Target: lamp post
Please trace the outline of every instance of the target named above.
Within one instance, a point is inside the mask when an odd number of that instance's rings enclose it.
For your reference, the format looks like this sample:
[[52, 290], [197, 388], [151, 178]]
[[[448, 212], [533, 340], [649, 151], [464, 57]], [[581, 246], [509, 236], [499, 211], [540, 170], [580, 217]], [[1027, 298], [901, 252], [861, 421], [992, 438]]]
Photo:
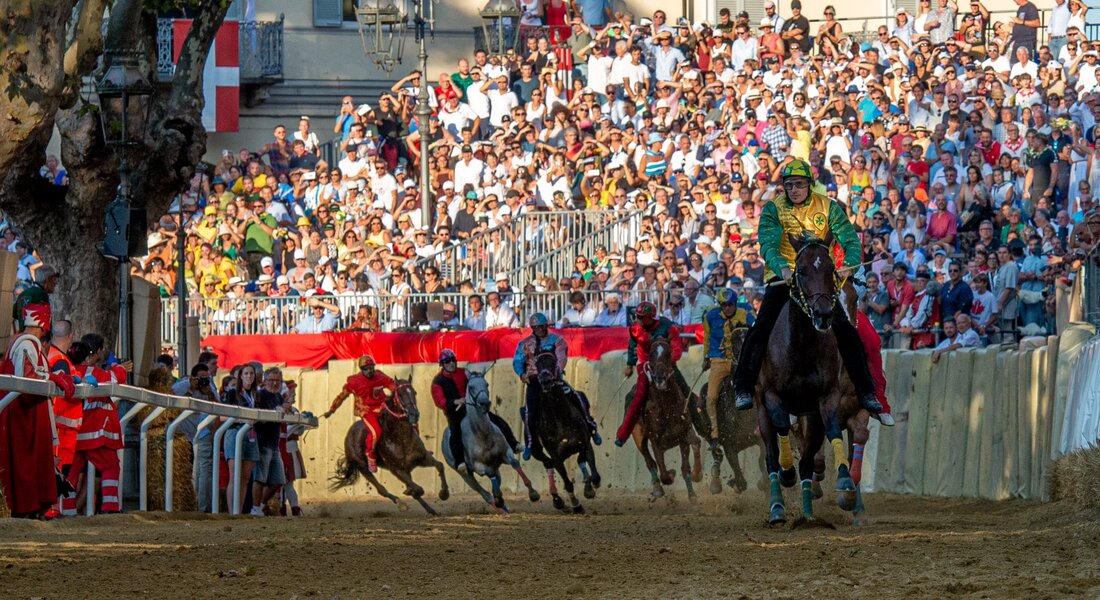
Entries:
[[[505, 26], [508, 19], [512, 19], [514, 24], [524, 14], [514, 0], [489, 0], [487, 4], [479, 11], [479, 15], [483, 20], [482, 24], [487, 52], [493, 55], [494, 51], [492, 35], [494, 23], [497, 35], [495, 53], [503, 55], [505, 51]], [[514, 34], [510, 47], [514, 47], [520, 36]]]
[[106, 68], [96, 84], [99, 106], [99, 112], [105, 143], [118, 154], [120, 183], [116, 198], [106, 209], [106, 236], [101, 251], [105, 256], [117, 259], [119, 263], [119, 353], [122, 360], [131, 360], [131, 320], [129, 279], [130, 235], [130, 197], [128, 152], [142, 143], [147, 127], [148, 101], [154, 90], [138, 67], [137, 53], [112, 50], [106, 53]]
[[[407, 11], [396, 6], [392, 0], [363, 0], [356, 12], [359, 29], [364, 51], [374, 64], [388, 73], [401, 61], [404, 42], [403, 34], [407, 23]], [[430, 196], [430, 176], [428, 156], [428, 140], [426, 134], [431, 113], [429, 102], [427, 67], [427, 37], [432, 34], [434, 26], [434, 0], [410, 0], [414, 7], [413, 24], [416, 40], [419, 45], [419, 69], [421, 73], [417, 99], [417, 122], [420, 129], [420, 175], [419, 188], [422, 217], [422, 227], [430, 227], [432, 220], [432, 208]]]
[[[186, 362], [188, 356], [187, 327], [189, 290], [186, 283], [186, 238], [183, 207], [183, 195], [177, 198], [176, 208], [178, 209], [179, 221], [177, 232], [177, 284], [179, 288], [177, 295], [177, 359], [180, 379], [188, 375], [190, 366]], [[201, 177], [205, 177], [212, 167], [210, 163], [201, 160], [194, 169]]]

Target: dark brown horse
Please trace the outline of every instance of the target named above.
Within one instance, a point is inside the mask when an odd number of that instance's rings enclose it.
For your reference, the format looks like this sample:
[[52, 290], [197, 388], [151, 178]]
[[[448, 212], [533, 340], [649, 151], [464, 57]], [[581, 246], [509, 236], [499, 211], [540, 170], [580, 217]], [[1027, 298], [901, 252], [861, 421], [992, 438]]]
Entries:
[[806, 428], [799, 455], [803, 513], [806, 518], [813, 518], [813, 489], [815, 458], [827, 436], [833, 447], [837, 468], [838, 505], [848, 510], [855, 506], [856, 487], [849, 473], [846, 447], [841, 437], [840, 409], [842, 365], [835, 336], [831, 329], [834, 320], [846, 318], [838, 307], [837, 275], [831, 251], [834, 236], [829, 232], [824, 240], [804, 239], [789, 235], [789, 239], [796, 253], [790, 301], [782, 308], [770, 337], [757, 386], [757, 419], [760, 436], [765, 445], [765, 459], [770, 485], [770, 523], [786, 522], [786, 511], [781, 487], [793, 487], [797, 481], [789, 438], [791, 415], [805, 417]]
[[[727, 483], [730, 487], [740, 493], [747, 489], [748, 483], [741, 467], [738, 455], [743, 450], [760, 445], [760, 439], [756, 431], [756, 422], [751, 416], [735, 409], [734, 405], [731, 374], [723, 380], [718, 397], [717, 409], [718, 423], [718, 443], [712, 450], [713, 460], [709, 489], [712, 494], [721, 493], [721, 465], [724, 458], [733, 470], [733, 475]], [[709, 383], [703, 385], [697, 401], [692, 404], [692, 420], [698, 435], [702, 437], [708, 436], [711, 429], [705, 406]], [[732, 332], [731, 345], [733, 356], [739, 356], [748, 328], [741, 328]], [[760, 455], [761, 472], [764, 472], [763, 450]]]
[[[378, 465], [389, 471], [405, 485], [404, 495], [412, 497], [431, 515], [438, 514], [423, 498], [425, 490], [413, 480], [411, 473], [415, 468], [428, 467], [437, 470], [440, 480], [439, 500], [449, 499], [449, 490], [445, 475], [443, 463], [438, 460], [426, 448], [416, 427], [419, 417], [415, 392], [408, 380], [396, 379], [396, 394], [386, 399], [379, 421], [382, 433], [377, 446]], [[369, 470], [365, 450], [366, 430], [361, 420], [357, 419], [347, 432], [344, 446], [345, 456], [338, 461], [336, 474], [330, 481], [333, 490], [352, 485], [357, 481], [360, 474], [383, 496], [404, 509], [404, 503], [388, 491]]]
[[[675, 471], [667, 469], [664, 456], [666, 451], [674, 447], [679, 447], [682, 459], [681, 467], [690, 500], [696, 501], [693, 483], [702, 482], [702, 466], [700, 439], [693, 430], [688, 402], [675, 380], [675, 365], [669, 340], [657, 337], [652, 343], [647, 366], [650, 384], [642, 418], [631, 434], [644, 458], [652, 479], [652, 499], [660, 498], [665, 494], [662, 485], [671, 485], [675, 478]], [[689, 451], [694, 454], [695, 464], [692, 470]], [[632, 401], [633, 389], [626, 398], [627, 406]]]

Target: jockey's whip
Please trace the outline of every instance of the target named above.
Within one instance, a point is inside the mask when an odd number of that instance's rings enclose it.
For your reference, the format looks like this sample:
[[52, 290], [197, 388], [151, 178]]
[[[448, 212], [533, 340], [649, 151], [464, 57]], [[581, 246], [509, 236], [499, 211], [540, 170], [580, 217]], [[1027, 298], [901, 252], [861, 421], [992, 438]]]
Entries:
[[694, 393], [694, 389], [695, 387], [706, 371], [705, 370], [701, 370], [699, 374], [693, 382], [689, 387], [689, 391], [690, 393]]
[[[842, 275], [856, 271], [860, 268], [871, 264], [876, 261], [872, 260], [871, 261], [867, 261], [854, 265], [837, 269], [836, 272], [838, 275]], [[772, 287], [780, 285], [786, 285], [786, 281], [781, 278], [765, 284], [764, 287]]]

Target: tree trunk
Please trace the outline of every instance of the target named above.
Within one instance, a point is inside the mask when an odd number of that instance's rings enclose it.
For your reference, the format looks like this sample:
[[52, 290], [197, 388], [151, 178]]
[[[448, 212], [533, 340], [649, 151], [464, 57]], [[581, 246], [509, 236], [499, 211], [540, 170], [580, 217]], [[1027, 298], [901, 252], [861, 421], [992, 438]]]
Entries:
[[[76, 93], [83, 78], [94, 70], [102, 47], [136, 50], [144, 57], [142, 68], [154, 82], [156, 16], [142, 11], [143, 0], [115, 0], [106, 29], [100, 16], [106, 0], [83, 0], [74, 16], [75, 1], [10, 0], [11, 6], [0, 23], [0, 88], [8, 92], [0, 95], [0, 207], [8, 213], [22, 238], [35, 247], [43, 261], [56, 267], [61, 275], [53, 300], [55, 316], [72, 318], [79, 333], [95, 331], [113, 341], [118, 325], [118, 263], [99, 254], [104, 235], [104, 209], [117, 195], [119, 158], [103, 142], [96, 106], [87, 103]], [[228, 0], [191, 0], [196, 16], [182, 50], [171, 86], [160, 86], [149, 102], [149, 124], [143, 145], [130, 152], [132, 205], [146, 209], [151, 217], [163, 213], [175, 195], [182, 191], [205, 152], [206, 134], [200, 119], [204, 103], [202, 72], [212, 41], [229, 7]], [[37, 176], [55, 123], [61, 133], [62, 161], [69, 175], [69, 187], [54, 186]], [[108, 31], [105, 45], [99, 32]], [[73, 39], [66, 50], [64, 40]]]

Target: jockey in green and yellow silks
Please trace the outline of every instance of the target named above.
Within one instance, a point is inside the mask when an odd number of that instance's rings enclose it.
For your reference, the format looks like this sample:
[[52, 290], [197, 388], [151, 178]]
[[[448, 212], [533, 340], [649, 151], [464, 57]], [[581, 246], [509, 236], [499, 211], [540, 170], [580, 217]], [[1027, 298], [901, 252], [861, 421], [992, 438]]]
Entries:
[[[757, 374], [761, 368], [771, 331], [784, 305], [789, 301], [796, 254], [787, 234], [824, 239], [830, 232], [843, 251], [843, 263], [846, 268], [860, 265], [862, 250], [860, 241], [842, 206], [829, 198], [813, 191], [813, 173], [809, 164], [800, 160], [790, 160], [781, 169], [783, 193], [763, 207], [758, 228], [761, 253], [767, 268], [766, 278], [769, 282], [759, 312], [742, 348], [742, 353], [734, 374], [734, 389], [737, 409], [746, 409], [752, 406]], [[874, 384], [868, 369], [865, 351], [856, 330], [844, 316], [844, 310], [837, 304], [832, 325], [843, 362], [862, 406], [870, 412], [878, 414], [883, 408], [876, 398]]]

